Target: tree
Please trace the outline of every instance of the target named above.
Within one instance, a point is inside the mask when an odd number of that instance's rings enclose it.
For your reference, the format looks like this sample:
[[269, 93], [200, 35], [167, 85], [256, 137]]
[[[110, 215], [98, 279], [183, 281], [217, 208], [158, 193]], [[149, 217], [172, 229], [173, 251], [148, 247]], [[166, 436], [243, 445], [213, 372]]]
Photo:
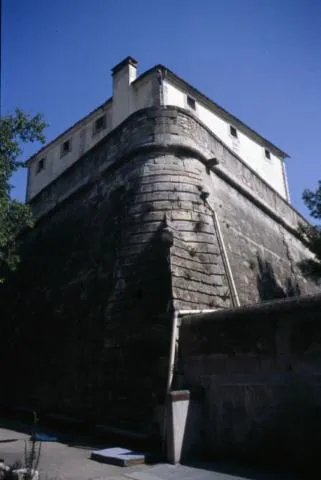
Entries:
[[44, 144], [45, 140], [43, 133], [43, 129], [47, 126], [43, 119], [42, 115], [38, 114], [32, 117], [20, 109], [16, 109], [14, 113], [0, 118], [0, 282], [4, 281], [9, 271], [14, 270], [19, 262], [19, 236], [23, 230], [32, 226], [32, 216], [29, 206], [11, 198], [12, 187], [10, 181], [12, 174], [20, 168], [25, 166], [25, 162], [19, 160], [22, 153], [22, 144], [31, 143], [38, 141]]
[[[299, 229], [299, 234], [307, 243], [311, 251], [315, 256], [315, 258], [307, 259], [304, 260], [299, 263], [301, 270], [306, 276], [316, 281], [321, 279], [321, 225], [300, 224]], [[314, 191], [308, 189], [304, 190], [302, 197], [312, 217], [321, 221], [321, 181], [319, 181], [316, 190]]]

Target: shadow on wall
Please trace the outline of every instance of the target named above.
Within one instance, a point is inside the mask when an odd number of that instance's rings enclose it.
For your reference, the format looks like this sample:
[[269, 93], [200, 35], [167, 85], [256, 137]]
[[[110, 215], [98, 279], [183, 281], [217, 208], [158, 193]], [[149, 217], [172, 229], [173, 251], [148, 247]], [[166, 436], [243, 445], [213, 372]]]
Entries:
[[[93, 422], [97, 420], [120, 426], [122, 422], [137, 430], [150, 421], [155, 406], [165, 394], [168, 350], [171, 325], [167, 313], [170, 296], [170, 280], [166, 246], [160, 240], [164, 224], [154, 222], [152, 232], [146, 218], [150, 212], [146, 209], [139, 215], [132, 215], [130, 209], [133, 203], [134, 192], [117, 184], [109, 191], [107, 178], [102, 178], [101, 183], [77, 193], [67, 205], [42, 221], [25, 240], [19, 271], [11, 276], [4, 288], [0, 300], [1, 318], [7, 318], [1, 328], [6, 341], [0, 352], [0, 362], [11, 366], [3, 372], [5, 388], [0, 401], [11, 405], [24, 404], [43, 412], [70, 414]], [[131, 188], [138, 190], [140, 178], [131, 181]]]
[[257, 279], [257, 285], [260, 301], [266, 301], [276, 299], [280, 299], [288, 297], [298, 296], [302, 294], [298, 283], [296, 279], [290, 277], [286, 278], [285, 286], [281, 286], [280, 283], [276, 277], [272, 266], [270, 262], [261, 258], [258, 254], [257, 257], [258, 270]]
[[[259, 466], [265, 469], [279, 469], [284, 472], [295, 472], [298, 476], [288, 478], [320, 478], [321, 466], [319, 451], [321, 436], [320, 379], [312, 375], [284, 374], [278, 378], [270, 376], [264, 387], [251, 376], [244, 376], [241, 383], [238, 375], [230, 377], [221, 383], [219, 377], [212, 382], [212, 396], [206, 391], [206, 406], [204, 419], [199, 418], [199, 425], [205, 425], [205, 434], [203, 438], [202, 451], [206, 451], [209, 459], [227, 461], [231, 467], [234, 462], [246, 465]], [[227, 472], [241, 475], [247, 478], [262, 478], [259, 476], [246, 476], [246, 472]], [[188, 416], [187, 420], [192, 424], [193, 418]], [[189, 434], [188, 424], [185, 429]]]

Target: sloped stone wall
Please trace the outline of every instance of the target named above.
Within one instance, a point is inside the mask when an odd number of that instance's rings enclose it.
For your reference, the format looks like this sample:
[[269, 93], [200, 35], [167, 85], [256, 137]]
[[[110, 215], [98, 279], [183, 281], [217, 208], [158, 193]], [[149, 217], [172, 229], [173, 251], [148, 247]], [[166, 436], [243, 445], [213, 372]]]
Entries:
[[[199, 162], [185, 151], [179, 154], [158, 147], [139, 150], [137, 144], [127, 161], [124, 152], [120, 158], [109, 139], [83, 160], [82, 170], [96, 168], [92, 179], [75, 190], [64, 200], [69, 189], [68, 175], [80, 178], [74, 167], [41, 194], [32, 206], [38, 217], [36, 228], [25, 237], [20, 268], [3, 288], [1, 301], [7, 344], [2, 351], [2, 359], [12, 366], [5, 374], [8, 402], [32, 404], [43, 410], [59, 410], [115, 425], [144, 430], [151, 423], [155, 406], [164, 402], [173, 304], [172, 285], [174, 296], [191, 306], [204, 307], [218, 301], [222, 294], [224, 275], [221, 267], [215, 279], [207, 276], [212, 262], [220, 262], [214, 231], [207, 214], [204, 234], [194, 227], [203, 211], [199, 188], [201, 183]], [[176, 252], [184, 251], [196, 265], [195, 278], [185, 276], [184, 269], [171, 266], [169, 247], [162, 239], [162, 231], [168, 223], [182, 242]], [[134, 118], [127, 128], [127, 137], [137, 139], [137, 123]], [[109, 157], [109, 167], [99, 173], [98, 161]], [[115, 136], [124, 142], [122, 131]], [[143, 117], [148, 127], [150, 115]], [[111, 158], [109, 147], [115, 153]], [[172, 284], [170, 269], [174, 272]]]
[[[105, 177], [95, 187], [75, 196], [72, 201], [41, 222], [25, 241], [22, 263], [19, 272], [5, 285], [2, 311], [8, 322], [5, 326], [5, 335], [8, 341], [1, 354], [11, 368], [7, 372], [8, 393], [17, 402], [35, 402], [42, 409], [60, 410], [86, 416], [90, 419], [140, 429], [152, 418], [153, 409], [164, 394], [170, 326], [170, 278], [166, 252], [159, 238], [158, 230], [162, 221], [151, 223], [138, 221], [134, 210], [144, 209], [141, 200], [133, 201], [133, 195], [115, 180], [110, 188]], [[142, 157], [132, 161], [145, 163]]]
[[[155, 185], [145, 186], [145, 205], [152, 198], [158, 201], [158, 212], [173, 212], [172, 220], [178, 224], [172, 226], [178, 233], [175, 238], [181, 239], [191, 252], [185, 259], [197, 262], [202, 265], [201, 274], [207, 261], [218, 266], [209, 275], [222, 274], [220, 260], [205, 258], [207, 254], [221, 256], [216, 239], [212, 242], [211, 234], [215, 236], [211, 211], [200, 197], [200, 188], [206, 187], [210, 193], [209, 202], [217, 214], [241, 304], [319, 291], [317, 286], [303, 278], [297, 266], [298, 262], [310, 254], [296, 235], [297, 223], [305, 221], [287, 202], [274, 191], [252, 170], [217, 138], [191, 113], [175, 107], [145, 109], [134, 114], [110, 134], [95, 148], [81, 159], [33, 200], [32, 206], [36, 216], [41, 217], [69, 198], [76, 191], [91, 183], [95, 183], [102, 171], [115, 172], [124, 161], [131, 170], [131, 157], [139, 148], [159, 155], [159, 164], [152, 167], [161, 169], [164, 178], [159, 182], [155, 176]], [[216, 304], [229, 305], [230, 292], [225, 291], [226, 279], [216, 285], [222, 287], [221, 298]], [[214, 301], [191, 295], [190, 305], [200, 303], [207, 307]], [[215, 157], [220, 163], [212, 168], [207, 168], [208, 160]], [[146, 183], [150, 182], [152, 171], [145, 170]], [[184, 276], [177, 288], [183, 290]], [[177, 241], [172, 252], [174, 259], [177, 246]], [[173, 261], [173, 265], [182, 266], [182, 262]], [[165, 159], [168, 153], [171, 159]], [[189, 286], [194, 280], [190, 279]]]
[[[257, 250], [276, 272], [276, 284], [287, 282], [288, 277], [302, 283], [293, 270], [292, 259], [307, 252], [292, 233], [300, 216], [212, 135], [193, 115], [177, 108], [148, 108], [135, 113], [33, 199], [31, 205], [37, 222], [35, 229], [24, 237], [21, 267], [1, 289], [0, 298], [3, 334], [7, 341], [1, 351], [2, 363], [11, 365], [4, 373], [8, 401], [18, 403], [29, 402], [42, 408], [69, 411], [114, 424], [145, 430], [151, 422], [156, 405], [164, 402], [173, 309], [228, 308], [231, 304], [231, 297], [211, 211], [201, 197], [202, 187], [207, 186], [211, 193], [210, 199], [218, 213], [241, 303], [260, 301], [257, 267]], [[245, 185], [271, 205], [275, 212], [287, 218], [287, 224], [281, 223], [229, 182], [222, 172], [211, 172], [207, 167], [207, 160], [214, 156]], [[173, 236], [172, 246], [164, 240], [163, 230], [168, 227]], [[304, 284], [307, 290], [314, 288], [312, 284]], [[292, 240], [286, 246], [285, 238]]]

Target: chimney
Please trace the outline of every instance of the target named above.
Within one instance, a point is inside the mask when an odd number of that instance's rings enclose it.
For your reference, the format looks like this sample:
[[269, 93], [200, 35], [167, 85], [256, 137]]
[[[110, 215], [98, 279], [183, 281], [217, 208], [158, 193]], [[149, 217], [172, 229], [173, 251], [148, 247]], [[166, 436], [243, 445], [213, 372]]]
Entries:
[[112, 69], [113, 83], [113, 129], [134, 111], [133, 98], [131, 83], [136, 79], [137, 71], [137, 61], [132, 57], [129, 56]]

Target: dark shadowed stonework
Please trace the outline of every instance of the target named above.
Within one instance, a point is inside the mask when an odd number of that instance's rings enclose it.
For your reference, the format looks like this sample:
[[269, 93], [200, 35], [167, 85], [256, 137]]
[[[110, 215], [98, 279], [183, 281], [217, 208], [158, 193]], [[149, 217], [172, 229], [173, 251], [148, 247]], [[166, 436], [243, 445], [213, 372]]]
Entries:
[[[321, 470], [319, 450], [321, 435], [321, 373], [321, 294], [285, 299], [208, 313], [188, 315], [182, 318], [179, 339], [179, 347], [173, 383], [186, 391], [201, 393], [202, 407], [195, 430], [201, 430], [202, 440], [201, 446], [211, 457], [224, 456], [247, 459], [251, 462], [259, 461], [268, 465], [275, 464], [282, 465], [304, 474], [297, 478], [306, 478], [308, 472], [312, 478], [319, 478]], [[187, 421], [186, 431], [189, 432], [188, 422], [192, 425], [192, 415]]]
[[[143, 109], [131, 116], [34, 198], [31, 203], [37, 221], [35, 229], [24, 238], [21, 268], [1, 290], [1, 311], [3, 334], [8, 341], [1, 351], [2, 362], [12, 366], [5, 379], [7, 400], [16, 403], [26, 403], [46, 409], [66, 411], [102, 422], [144, 430], [151, 424], [155, 407], [165, 400], [172, 315], [173, 309], [211, 309], [232, 307], [232, 297], [211, 210], [201, 197], [204, 187], [210, 194], [208, 201], [217, 213], [238, 294], [242, 304], [315, 291], [316, 287], [301, 277], [295, 263], [309, 253], [295, 235], [296, 224], [301, 218], [291, 207], [190, 113], [173, 107]], [[210, 170], [207, 162], [214, 157], [220, 162]]]

